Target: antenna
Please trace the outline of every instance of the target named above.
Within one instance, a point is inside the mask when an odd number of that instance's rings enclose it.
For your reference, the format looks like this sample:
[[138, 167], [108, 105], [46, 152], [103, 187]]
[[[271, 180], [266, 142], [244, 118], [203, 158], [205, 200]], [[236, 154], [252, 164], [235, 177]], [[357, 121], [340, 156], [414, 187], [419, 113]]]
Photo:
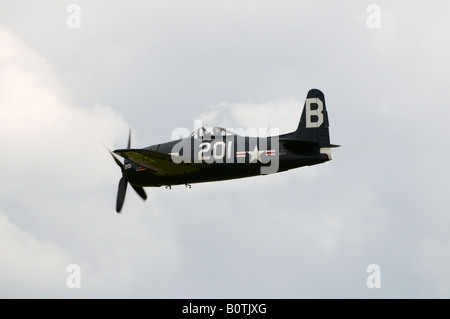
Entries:
[[271, 128], [270, 124], [266, 132], [264, 137], [267, 137], [268, 134], [271, 129]]

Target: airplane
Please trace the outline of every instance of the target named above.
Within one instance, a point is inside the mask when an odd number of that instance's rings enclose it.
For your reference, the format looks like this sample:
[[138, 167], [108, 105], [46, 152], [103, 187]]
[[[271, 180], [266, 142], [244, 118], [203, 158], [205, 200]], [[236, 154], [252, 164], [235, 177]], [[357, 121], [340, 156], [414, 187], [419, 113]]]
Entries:
[[[128, 183], [144, 201], [148, 198], [143, 187], [163, 187], [170, 188], [175, 185], [184, 185], [190, 188], [191, 184], [235, 179], [281, 172], [300, 167], [320, 164], [332, 160], [331, 149], [340, 145], [330, 144], [329, 129], [329, 123], [324, 94], [319, 89], [312, 89], [308, 92], [297, 129], [293, 132], [276, 136], [262, 137], [242, 136], [222, 127], [203, 126], [194, 131], [190, 136], [184, 138], [139, 149], [131, 149], [131, 129], [129, 134], [127, 148], [110, 152], [116, 163], [121, 168], [122, 176], [119, 182], [116, 203], [116, 212], [120, 213], [123, 206]], [[125, 159], [123, 164], [114, 154], [119, 155]]]

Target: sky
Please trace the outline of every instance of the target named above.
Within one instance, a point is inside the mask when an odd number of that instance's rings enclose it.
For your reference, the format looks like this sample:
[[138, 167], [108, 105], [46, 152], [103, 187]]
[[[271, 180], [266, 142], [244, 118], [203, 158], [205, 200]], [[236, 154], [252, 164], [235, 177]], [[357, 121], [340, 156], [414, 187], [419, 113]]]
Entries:
[[[224, 1], [220, 0], [166, 1], [0, 1], [0, 177], [0, 298], [446, 298], [450, 298], [450, 238], [449, 159], [450, 71], [450, 3], [446, 1], [300, 1]], [[121, 215], [114, 212], [120, 171], [106, 150], [126, 147], [129, 127], [133, 131], [132, 146], [138, 148], [169, 141], [175, 128], [193, 130], [195, 121], [231, 128], [276, 128], [283, 134], [296, 129], [307, 91], [313, 87], [324, 91], [330, 124], [331, 143], [343, 145], [333, 151], [333, 161], [272, 175], [168, 189], [146, 188], [149, 198], [145, 203], [129, 188]]]

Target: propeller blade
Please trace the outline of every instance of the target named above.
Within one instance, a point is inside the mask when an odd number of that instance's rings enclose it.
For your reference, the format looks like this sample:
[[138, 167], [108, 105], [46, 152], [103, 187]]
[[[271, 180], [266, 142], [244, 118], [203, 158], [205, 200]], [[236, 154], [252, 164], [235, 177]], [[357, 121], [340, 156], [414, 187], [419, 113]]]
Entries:
[[120, 213], [121, 210], [123, 205], [126, 193], [127, 187], [128, 182], [125, 177], [122, 177], [119, 182], [118, 189], [116, 207], [116, 212], [119, 213]]
[[115, 156], [113, 152], [112, 152], [108, 149], [109, 152], [115, 161], [117, 165], [121, 168], [121, 169], [123, 173], [124, 168], [124, 164]]
[[129, 136], [128, 140], [127, 149], [130, 149], [131, 145], [131, 135], [132, 131], [131, 133], [131, 128], [130, 126], [129, 132]]
[[143, 187], [140, 187], [131, 185], [132, 187], [140, 197], [144, 200], [148, 199], [147, 198], [147, 196]]
[[[116, 212], [119, 213], [121, 212], [124, 202], [127, 188], [128, 184], [128, 181], [125, 176], [125, 166], [115, 155], [112, 151], [108, 149], [109, 152], [118, 166], [121, 168], [122, 173], [122, 177], [119, 182], [117, 195], [116, 206]], [[136, 192], [143, 200], [147, 199], [146, 193], [143, 187], [131, 185]], [[127, 145], [127, 149], [131, 149], [131, 138], [132, 132], [130, 126]]]

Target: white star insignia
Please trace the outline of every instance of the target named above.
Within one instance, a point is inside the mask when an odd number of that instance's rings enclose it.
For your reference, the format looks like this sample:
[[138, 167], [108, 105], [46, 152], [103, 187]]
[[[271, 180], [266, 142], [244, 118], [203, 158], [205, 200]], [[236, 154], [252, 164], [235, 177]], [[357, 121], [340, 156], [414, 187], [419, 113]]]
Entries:
[[254, 147], [253, 151], [247, 151], [247, 152], [250, 156], [250, 160], [248, 161], [253, 162], [255, 160], [259, 160], [261, 163], [261, 160], [260, 155], [266, 151], [259, 151], [256, 145], [255, 148]]

